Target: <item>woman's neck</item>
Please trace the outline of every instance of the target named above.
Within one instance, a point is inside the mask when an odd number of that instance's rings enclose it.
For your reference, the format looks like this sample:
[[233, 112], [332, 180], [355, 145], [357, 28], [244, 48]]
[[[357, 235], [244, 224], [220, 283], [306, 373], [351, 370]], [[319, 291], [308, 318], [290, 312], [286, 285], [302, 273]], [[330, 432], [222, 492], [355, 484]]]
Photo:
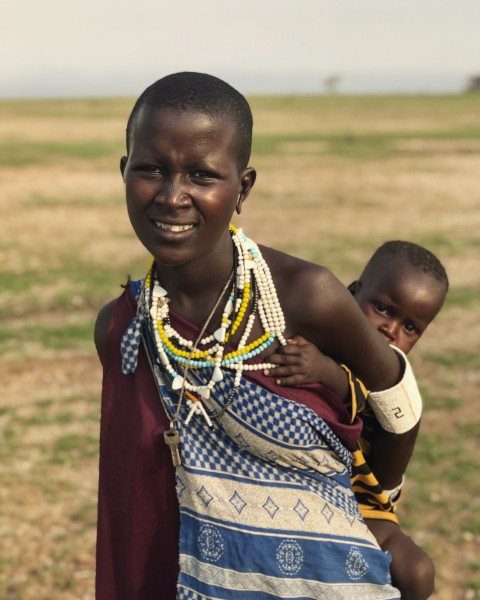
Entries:
[[224, 287], [231, 276], [234, 267], [233, 248], [229, 253], [225, 253], [221, 260], [212, 265], [212, 261], [202, 261], [178, 267], [157, 266], [157, 272], [158, 280], [168, 293], [171, 308], [198, 326], [201, 327], [209, 315]]

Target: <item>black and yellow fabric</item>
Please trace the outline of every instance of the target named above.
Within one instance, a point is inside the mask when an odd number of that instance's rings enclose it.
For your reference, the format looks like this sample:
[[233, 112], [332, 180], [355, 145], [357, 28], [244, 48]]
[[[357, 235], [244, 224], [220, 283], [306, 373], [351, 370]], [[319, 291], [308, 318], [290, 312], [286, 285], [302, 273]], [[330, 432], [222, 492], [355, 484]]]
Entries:
[[388, 520], [398, 524], [398, 517], [394, 514], [395, 505], [386, 494], [366, 461], [362, 450], [359, 448], [353, 452], [354, 460], [352, 467], [351, 483], [363, 517], [366, 519], [379, 519]]
[[346, 402], [352, 421], [358, 415], [364, 423], [362, 434], [357, 447], [353, 452], [354, 461], [352, 467], [351, 483], [363, 517], [367, 519], [381, 519], [390, 521], [398, 524], [398, 519], [394, 512], [395, 508], [395, 502], [391, 501], [383, 489], [367, 463], [371, 442], [378, 424], [367, 402], [368, 392], [363, 383], [357, 378], [352, 373], [345, 365], [341, 365], [348, 375], [349, 381], [349, 397]]
[[368, 406], [367, 404], [368, 392], [362, 381], [355, 376], [346, 365], [342, 364], [341, 366], [347, 374], [349, 383], [349, 396], [344, 400], [344, 404], [349, 412], [352, 423], [357, 415], [360, 416], [366, 411]]

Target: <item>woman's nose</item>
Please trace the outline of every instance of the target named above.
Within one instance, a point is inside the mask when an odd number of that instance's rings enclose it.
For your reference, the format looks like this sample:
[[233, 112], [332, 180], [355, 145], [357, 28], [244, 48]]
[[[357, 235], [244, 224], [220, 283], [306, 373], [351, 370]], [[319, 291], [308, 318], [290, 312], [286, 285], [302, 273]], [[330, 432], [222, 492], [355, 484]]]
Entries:
[[156, 196], [156, 200], [161, 203], [166, 203], [174, 205], [182, 206], [190, 204], [191, 200], [189, 183], [185, 174], [181, 173], [173, 173], [167, 178], [166, 178]]

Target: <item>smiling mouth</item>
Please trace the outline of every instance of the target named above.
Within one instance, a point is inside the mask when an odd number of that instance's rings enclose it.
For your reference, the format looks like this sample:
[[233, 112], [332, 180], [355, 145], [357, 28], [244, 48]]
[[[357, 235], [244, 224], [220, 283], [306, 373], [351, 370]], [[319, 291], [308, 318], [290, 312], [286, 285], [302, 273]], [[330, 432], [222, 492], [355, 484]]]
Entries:
[[188, 231], [194, 228], [194, 225], [192, 224], [177, 225], [165, 223], [160, 221], [154, 221], [155, 226], [159, 229], [172, 232], [177, 233]]

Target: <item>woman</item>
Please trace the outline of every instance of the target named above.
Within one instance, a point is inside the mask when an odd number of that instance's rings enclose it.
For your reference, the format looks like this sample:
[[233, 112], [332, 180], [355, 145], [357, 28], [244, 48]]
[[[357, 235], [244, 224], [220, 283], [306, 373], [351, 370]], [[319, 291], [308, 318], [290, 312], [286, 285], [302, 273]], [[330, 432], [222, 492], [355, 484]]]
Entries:
[[365, 318], [349, 293], [327, 269], [255, 244], [229, 225], [234, 210], [239, 214], [255, 182], [256, 172], [249, 165], [252, 119], [247, 100], [227, 84], [213, 76], [183, 72], [158, 80], [139, 97], [127, 125], [127, 155], [120, 160], [130, 220], [140, 241], [153, 256], [152, 267], [142, 282], [130, 282], [122, 297], [101, 309], [94, 334], [104, 373], [100, 454], [99, 514], [97, 556], [97, 598], [103, 598], [328, 598], [400, 598], [389, 582], [388, 556], [382, 553], [361, 518], [349, 483], [350, 453], [358, 438], [360, 425], [347, 411], [341, 400], [350, 390], [347, 374], [333, 392], [318, 384], [283, 389], [263, 373], [272, 366], [267, 359], [293, 334], [305, 335], [334, 360], [348, 364], [373, 391], [391, 387], [401, 376], [399, 360]]

